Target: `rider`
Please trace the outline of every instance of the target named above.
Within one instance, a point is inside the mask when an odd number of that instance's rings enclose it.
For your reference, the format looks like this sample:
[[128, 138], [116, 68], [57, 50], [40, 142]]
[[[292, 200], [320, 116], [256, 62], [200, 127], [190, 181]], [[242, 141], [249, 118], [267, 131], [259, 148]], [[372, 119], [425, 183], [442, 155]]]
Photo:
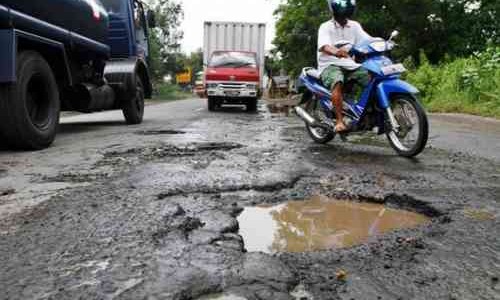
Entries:
[[343, 120], [342, 108], [343, 106], [343, 86], [346, 81], [350, 80], [354, 80], [361, 85], [366, 86], [369, 80], [368, 73], [363, 69], [349, 56], [348, 51], [345, 47], [336, 47], [336, 45], [347, 42], [354, 46], [364, 40], [372, 38], [363, 29], [359, 23], [350, 19], [355, 11], [356, 5], [356, 0], [327, 0], [329, 8], [333, 15], [333, 19], [322, 24], [319, 29], [318, 40], [318, 67], [324, 85], [331, 89], [332, 93], [332, 103], [336, 109], [336, 121], [335, 132], [342, 132], [348, 129]]

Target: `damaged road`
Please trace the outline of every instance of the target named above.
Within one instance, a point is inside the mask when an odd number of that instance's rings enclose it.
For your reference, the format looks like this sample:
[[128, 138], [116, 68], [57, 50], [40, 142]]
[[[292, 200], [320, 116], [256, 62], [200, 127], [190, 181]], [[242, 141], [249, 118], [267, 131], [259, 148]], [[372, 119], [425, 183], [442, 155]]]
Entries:
[[[257, 114], [248, 114], [236, 108], [228, 108], [216, 113], [207, 112], [203, 101], [197, 99], [146, 107], [146, 122], [139, 126], [123, 126], [119, 112], [74, 116], [64, 119], [58, 139], [52, 148], [34, 153], [0, 152], [0, 299], [370, 299], [500, 299], [500, 203], [500, 151], [500, 131], [488, 121], [464, 119], [459, 116], [433, 116], [430, 146], [418, 159], [409, 160], [396, 156], [385, 141], [374, 136], [351, 137], [347, 143], [337, 141], [325, 146], [311, 143], [299, 119], [280, 113], [272, 113], [263, 102]], [[423, 225], [372, 236], [360, 245], [309, 252], [249, 252], [239, 229], [238, 217], [246, 207], [279, 205], [288, 201], [307, 200], [319, 195], [333, 199], [382, 204], [389, 209], [402, 209], [423, 215], [431, 220]]]

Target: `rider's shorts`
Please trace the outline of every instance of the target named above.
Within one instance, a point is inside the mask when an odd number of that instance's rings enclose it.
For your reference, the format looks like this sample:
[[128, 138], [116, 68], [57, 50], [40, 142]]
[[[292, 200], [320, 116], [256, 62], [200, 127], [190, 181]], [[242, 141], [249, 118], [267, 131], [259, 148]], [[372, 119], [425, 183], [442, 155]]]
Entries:
[[353, 71], [346, 70], [340, 67], [333, 65], [328, 66], [321, 74], [321, 79], [325, 87], [326, 87], [332, 90], [337, 83], [345, 83], [346, 81], [353, 80], [360, 84], [363, 87], [368, 85], [369, 81], [369, 77], [367, 71], [361, 68]]

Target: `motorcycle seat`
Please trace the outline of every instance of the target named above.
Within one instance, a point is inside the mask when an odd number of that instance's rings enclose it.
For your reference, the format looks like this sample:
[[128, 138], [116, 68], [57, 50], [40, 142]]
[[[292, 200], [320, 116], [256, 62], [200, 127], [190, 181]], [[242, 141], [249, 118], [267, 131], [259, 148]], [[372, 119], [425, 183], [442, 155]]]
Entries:
[[307, 75], [316, 79], [321, 80], [321, 73], [316, 69], [312, 68], [306, 71], [306, 73]]

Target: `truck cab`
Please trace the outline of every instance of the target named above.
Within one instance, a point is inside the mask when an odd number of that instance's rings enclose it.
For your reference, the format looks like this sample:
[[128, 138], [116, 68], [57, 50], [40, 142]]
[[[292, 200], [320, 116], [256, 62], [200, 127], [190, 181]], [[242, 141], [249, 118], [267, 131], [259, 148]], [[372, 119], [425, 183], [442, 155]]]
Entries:
[[149, 50], [149, 28], [154, 26], [154, 15], [146, 13], [144, 4], [138, 0], [56, 0], [34, 1], [0, 0], [0, 143], [8, 145], [13, 148], [30, 149], [42, 149], [48, 147], [55, 139], [61, 111], [77, 111], [87, 113], [105, 110], [122, 109], [127, 124], [138, 124], [142, 122], [144, 113], [144, 99], [152, 96], [152, 86], [148, 70]]
[[205, 76], [206, 88], [209, 104], [209, 108], [226, 104], [242, 104], [247, 105], [248, 110], [255, 110], [256, 102], [259, 95], [260, 71], [258, 66], [256, 53], [243, 51], [214, 51], [209, 61]]
[[110, 46], [111, 53], [111, 57], [119, 59], [122, 58], [139, 57], [147, 61], [149, 58], [149, 26], [154, 24], [153, 15], [151, 12], [146, 13], [143, 3], [139, 1], [107, 0], [101, 0], [101, 1], [109, 16], [109, 31], [107, 44]]
[[247, 111], [254, 113], [257, 109], [257, 105], [263, 86], [266, 25], [262, 23], [220, 22], [204, 22], [204, 38], [203, 57], [205, 69], [205, 84], [208, 101], [208, 110], [213, 111], [225, 104], [237, 104], [246, 105]]

